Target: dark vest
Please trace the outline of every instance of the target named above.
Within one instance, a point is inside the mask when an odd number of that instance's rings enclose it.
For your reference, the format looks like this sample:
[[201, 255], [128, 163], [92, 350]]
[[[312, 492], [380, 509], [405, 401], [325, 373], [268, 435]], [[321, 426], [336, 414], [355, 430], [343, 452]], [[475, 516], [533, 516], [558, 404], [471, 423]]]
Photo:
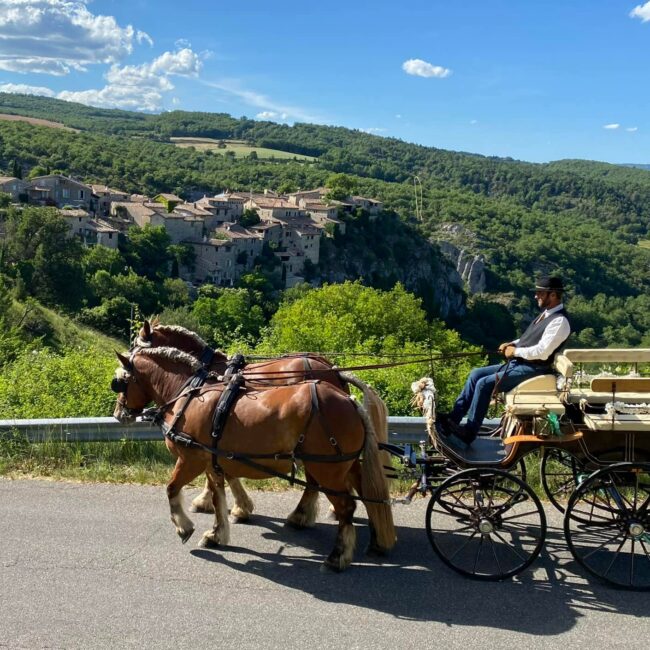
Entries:
[[[533, 321], [521, 336], [516, 347], [530, 347], [536, 345], [541, 341], [544, 331], [553, 319], [561, 315], [568, 319], [568, 314], [564, 308], [537, 322]], [[551, 366], [557, 353], [566, 341], [566, 338], [554, 349], [546, 360], [524, 360], [528, 363], [538, 365]]]

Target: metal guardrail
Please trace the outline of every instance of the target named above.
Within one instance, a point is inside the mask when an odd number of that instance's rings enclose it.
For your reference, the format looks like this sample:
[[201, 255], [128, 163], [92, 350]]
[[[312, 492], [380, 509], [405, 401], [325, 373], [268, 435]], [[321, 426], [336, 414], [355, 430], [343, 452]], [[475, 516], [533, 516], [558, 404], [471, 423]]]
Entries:
[[[162, 441], [162, 435], [159, 428], [148, 422], [136, 422], [130, 425], [124, 425], [111, 417], [87, 418], [35, 419], [0, 420], [0, 440], [12, 436], [17, 435], [31, 442], [60, 441], [65, 442], [107, 442], [125, 440], [148, 441]], [[424, 417], [390, 416], [389, 421], [389, 441], [397, 443], [416, 443], [427, 438]]]

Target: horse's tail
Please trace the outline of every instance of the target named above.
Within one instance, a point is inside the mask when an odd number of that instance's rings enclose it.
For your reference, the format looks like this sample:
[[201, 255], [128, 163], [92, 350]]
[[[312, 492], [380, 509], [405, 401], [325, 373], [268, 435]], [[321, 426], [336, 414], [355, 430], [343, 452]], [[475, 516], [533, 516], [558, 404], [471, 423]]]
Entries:
[[391, 506], [388, 485], [382, 466], [381, 454], [372, 422], [362, 406], [356, 405], [359, 414], [363, 422], [365, 433], [365, 438], [361, 468], [361, 497], [371, 501], [364, 501], [371, 525], [374, 530], [376, 545], [382, 550], [390, 550], [396, 542], [396, 535]]
[[364, 382], [352, 375], [341, 372], [339, 374], [342, 380], [354, 386], [363, 392], [363, 406], [370, 418], [376, 437], [379, 442], [388, 442], [388, 410], [384, 402], [374, 390]]

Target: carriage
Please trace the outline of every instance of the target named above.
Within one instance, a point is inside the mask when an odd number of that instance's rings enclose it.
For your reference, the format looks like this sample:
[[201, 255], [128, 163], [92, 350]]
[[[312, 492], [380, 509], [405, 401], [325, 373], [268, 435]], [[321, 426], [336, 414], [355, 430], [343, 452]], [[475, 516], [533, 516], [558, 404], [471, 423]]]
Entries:
[[[395, 539], [387, 488], [381, 477], [378, 447], [393, 455], [418, 479], [408, 494], [431, 494], [426, 513], [426, 532], [437, 555], [453, 570], [476, 579], [501, 580], [518, 574], [531, 564], [543, 549], [547, 520], [540, 500], [526, 480], [526, 457], [541, 449], [541, 483], [551, 503], [564, 513], [564, 532], [572, 555], [587, 571], [611, 584], [635, 590], [650, 590], [650, 378], [638, 374], [650, 361], [650, 350], [567, 350], [555, 358], [554, 373], [528, 379], [504, 395], [504, 412], [497, 429], [484, 431], [470, 447], [440, 439], [435, 432], [435, 389], [431, 380], [416, 381], [413, 387], [426, 419], [429, 438], [418, 449], [387, 442], [385, 407], [373, 390], [356, 380], [370, 409], [370, 418], [361, 406], [350, 407], [349, 396], [337, 386], [341, 380], [355, 382], [319, 357], [278, 359], [255, 369], [242, 368], [229, 379], [225, 361], [193, 333], [174, 327], [150, 328], [148, 322], [128, 357], [121, 356], [113, 387], [118, 394], [116, 417], [128, 421], [150, 401], [156, 401], [155, 413], [178, 464], [167, 489], [172, 519], [183, 542], [193, 533], [193, 524], [185, 514], [180, 497], [181, 487], [205, 470], [210, 487], [207, 501], [214, 505], [215, 526], [204, 534], [202, 544], [228, 544], [229, 534], [223, 479], [235, 486], [237, 477], [280, 476], [305, 487], [305, 493], [287, 522], [300, 527], [313, 524], [317, 491], [327, 494], [339, 518], [338, 542], [324, 565], [340, 571], [350, 564], [354, 548], [353, 514], [355, 501], [363, 501], [369, 514], [372, 551], [388, 551]], [[232, 417], [223, 420], [216, 436], [215, 416], [226, 413], [220, 398], [232, 391]], [[304, 462], [306, 481], [297, 480], [294, 470], [298, 459]], [[624, 377], [602, 372], [602, 365], [628, 372]], [[214, 367], [218, 368], [216, 381], [206, 381]], [[242, 500], [249, 499], [240, 485]], [[595, 366], [600, 374], [589, 377]]]
[[[546, 533], [546, 517], [540, 500], [526, 480], [525, 458], [535, 451], [541, 451], [540, 480], [549, 501], [564, 514], [564, 536], [574, 558], [585, 570], [612, 585], [635, 590], [650, 590], [650, 377], [639, 376], [639, 364], [650, 363], [650, 349], [569, 349], [555, 358], [554, 373], [526, 380], [503, 396], [504, 410], [497, 429], [483, 431], [470, 447], [436, 435], [435, 425], [435, 389], [429, 379], [414, 383], [413, 388], [426, 416], [429, 439], [418, 454], [409, 446], [386, 445], [387, 449], [419, 477], [408, 497], [417, 492], [432, 494], [426, 512], [426, 530], [433, 549], [445, 564], [461, 574], [482, 580], [498, 580], [514, 576], [530, 565], [542, 550]], [[612, 372], [627, 372], [623, 377]]]

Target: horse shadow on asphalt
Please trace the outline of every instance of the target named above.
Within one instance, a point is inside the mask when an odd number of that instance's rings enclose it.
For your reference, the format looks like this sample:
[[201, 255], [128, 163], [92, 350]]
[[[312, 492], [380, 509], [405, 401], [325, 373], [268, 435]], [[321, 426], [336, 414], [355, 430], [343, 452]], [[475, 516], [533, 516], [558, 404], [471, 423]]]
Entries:
[[[221, 550], [196, 549], [190, 552], [195, 557], [260, 577], [288, 588], [295, 589], [327, 602], [363, 607], [406, 620], [438, 622], [449, 625], [483, 626], [544, 636], [554, 636], [569, 630], [588, 612], [617, 612], [644, 618], [650, 609], [650, 594], [625, 592], [585, 578], [584, 573], [568, 552], [562, 532], [558, 529], [549, 529], [544, 550], [531, 567], [512, 580], [497, 582], [476, 581], [464, 577], [447, 568], [433, 552], [424, 529], [397, 525], [398, 543], [386, 558], [370, 558], [362, 553], [368, 541], [368, 525], [357, 525], [357, 548], [353, 565], [341, 574], [319, 571], [322, 561], [331, 550], [335, 530], [333, 524], [319, 523], [313, 529], [297, 530], [285, 526], [283, 520], [256, 514], [250, 524], [260, 528], [265, 539], [281, 543], [280, 549], [270, 552], [261, 552], [232, 545]], [[365, 520], [355, 518], [355, 523], [366, 524]], [[232, 533], [236, 540], [236, 526]]]

